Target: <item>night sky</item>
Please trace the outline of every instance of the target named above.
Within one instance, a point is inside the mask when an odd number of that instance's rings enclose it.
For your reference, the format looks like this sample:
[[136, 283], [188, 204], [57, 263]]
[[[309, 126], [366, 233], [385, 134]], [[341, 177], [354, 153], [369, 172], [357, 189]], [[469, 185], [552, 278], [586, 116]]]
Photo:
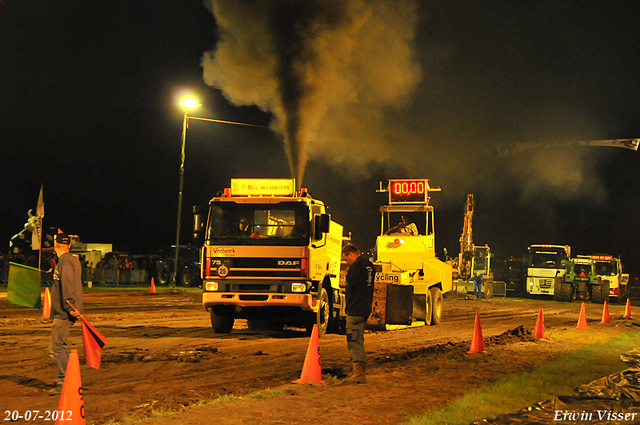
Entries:
[[35, 209], [40, 185], [44, 184], [45, 226], [56, 226], [89, 242], [113, 243], [117, 249], [138, 253], [175, 244], [182, 122], [180, 95], [189, 90], [204, 104], [191, 115], [249, 123], [269, 127], [246, 127], [191, 121], [187, 135], [182, 242], [190, 239], [191, 205], [204, 205], [234, 177], [298, 177], [314, 196], [327, 202], [334, 217], [364, 250], [373, 246], [380, 227], [378, 209], [387, 199], [375, 190], [389, 178], [427, 178], [442, 191], [431, 196], [436, 212], [437, 252], [458, 253], [466, 193], [475, 194], [474, 243], [490, 245], [498, 259], [520, 255], [533, 243], [570, 244], [574, 254], [608, 253], [621, 256], [628, 270], [640, 273], [639, 152], [619, 148], [587, 147], [545, 148], [499, 157], [495, 145], [516, 142], [548, 143], [640, 137], [639, 1], [375, 1], [353, 0], [284, 1], [0, 0], [0, 136], [2, 140], [0, 202], [0, 252], [7, 252], [10, 238], [24, 227], [29, 209]]

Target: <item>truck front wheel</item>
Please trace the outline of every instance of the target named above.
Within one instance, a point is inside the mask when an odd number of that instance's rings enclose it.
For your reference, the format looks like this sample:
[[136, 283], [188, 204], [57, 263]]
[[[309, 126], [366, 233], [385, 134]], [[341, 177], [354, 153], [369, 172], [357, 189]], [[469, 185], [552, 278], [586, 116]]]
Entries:
[[441, 321], [442, 317], [443, 305], [443, 300], [442, 293], [440, 288], [435, 287], [430, 289], [431, 297], [432, 301], [431, 308], [431, 313], [432, 317], [431, 321], [431, 325], [438, 325]]
[[214, 333], [220, 334], [225, 333], [230, 333], [233, 328], [235, 317], [233, 307], [225, 306], [214, 306], [210, 308], [211, 325]]
[[329, 326], [329, 322], [331, 317], [331, 313], [332, 305], [327, 290], [323, 287], [321, 287], [318, 292], [318, 311], [312, 315], [309, 316], [306, 327], [307, 333], [311, 334], [314, 324], [318, 324], [318, 331], [320, 337], [326, 333]]

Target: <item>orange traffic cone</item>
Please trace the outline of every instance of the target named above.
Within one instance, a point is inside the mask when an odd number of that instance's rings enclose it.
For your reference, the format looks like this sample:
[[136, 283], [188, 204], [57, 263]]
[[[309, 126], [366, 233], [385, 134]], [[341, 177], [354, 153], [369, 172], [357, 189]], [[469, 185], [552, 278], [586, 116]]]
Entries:
[[582, 302], [581, 310], [577, 326], [576, 327], [577, 329], [581, 329], [588, 330], [588, 328], [586, 318], [586, 309], [585, 302]]
[[80, 424], [85, 425], [86, 423], [83, 399], [81, 378], [80, 371], [79, 358], [77, 349], [72, 349], [70, 352], [64, 383], [62, 388], [60, 401], [58, 407], [58, 417], [54, 425], [65, 424]]
[[610, 317], [608, 309], [608, 303], [605, 299], [604, 303], [602, 319], [601, 323], [610, 323]]
[[305, 359], [300, 379], [293, 381], [293, 383], [300, 384], [305, 384], [310, 383], [314, 385], [323, 385], [321, 378], [321, 367], [319, 345], [319, 336], [318, 327], [316, 323], [314, 326]]
[[50, 318], [51, 308], [51, 297], [50, 292], [48, 287], [45, 287], [44, 298], [42, 316], [46, 318]]
[[624, 318], [630, 318], [632, 317], [631, 313], [630, 304], [630, 300], [631, 299], [627, 298], [626, 308], [625, 309]]
[[150, 293], [157, 293], [156, 290], [155, 286], [154, 279], [152, 276], [151, 279]]
[[534, 336], [539, 339], [545, 339], [544, 319], [543, 314], [543, 308], [541, 307], [539, 311], [539, 313], [534, 330]]
[[479, 312], [476, 312], [475, 322], [474, 327], [470, 349], [469, 353], [485, 353], [485, 347], [481, 328]]

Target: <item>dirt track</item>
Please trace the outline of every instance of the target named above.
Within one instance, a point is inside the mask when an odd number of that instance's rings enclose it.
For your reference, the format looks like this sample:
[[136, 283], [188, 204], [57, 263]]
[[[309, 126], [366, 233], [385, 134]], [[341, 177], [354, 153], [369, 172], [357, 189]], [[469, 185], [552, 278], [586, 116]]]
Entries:
[[[79, 348], [85, 408], [90, 423], [107, 423], [131, 415], [146, 417], [154, 410], [177, 409], [226, 394], [241, 395], [262, 389], [284, 386], [286, 396], [245, 404], [240, 411], [231, 406], [216, 408], [217, 423], [316, 423], [320, 414], [324, 423], [401, 423], [407, 415], [419, 414], [443, 405], [469, 390], [497, 380], [508, 374], [530, 370], [564, 353], [633, 329], [623, 317], [624, 306], [609, 306], [612, 324], [599, 324], [603, 306], [587, 303], [588, 331], [575, 330], [580, 308], [580, 303], [557, 303], [551, 300], [495, 299], [478, 301], [446, 299], [444, 317], [440, 325], [370, 333], [365, 336], [369, 363], [370, 386], [337, 386], [335, 377], [343, 377], [350, 367], [344, 336], [327, 334], [320, 342], [324, 387], [295, 386], [290, 381], [299, 378], [309, 340], [302, 330], [289, 329], [282, 332], [258, 333], [249, 331], [244, 321], [239, 321], [230, 335], [212, 335], [208, 314], [201, 308], [199, 291], [172, 291], [160, 289], [158, 295], [142, 291], [109, 292], [85, 291], [85, 316], [110, 340], [103, 352], [101, 369], [97, 370], [85, 366], [80, 326], [73, 326], [69, 346]], [[39, 311], [11, 305], [4, 298], [0, 300], [0, 342], [3, 364], [0, 374], [0, 411], [55, 410], [60, 397], [49, 396], [45, 390], [56, 378], [55, 369], [46, 351], [50, 330], [49, 321], [39, 317]], [[476, 311], [480, 313], [487, 355], [468, 354]], [[541, 305], [545, 312], [546, 343], [531, 336]], [[200, 423], [194, 410], [179, 416], [179, 423]]]

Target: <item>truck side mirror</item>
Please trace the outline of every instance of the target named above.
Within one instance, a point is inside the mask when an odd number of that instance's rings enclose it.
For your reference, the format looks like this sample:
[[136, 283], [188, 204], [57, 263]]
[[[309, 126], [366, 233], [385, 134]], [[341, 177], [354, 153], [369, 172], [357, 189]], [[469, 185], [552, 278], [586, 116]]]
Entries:
[[193, 214], [194, 218], [193, 225], [193, 236], [194, 244], [199, 245], [203, 244], [204, 238], [204, 214], [202, 206], [193, 206]]
[[329, 232], [330, 222], [330, 214], [322, 214], [314, 216], [314, 240], [322, 239], [322, 235]]

